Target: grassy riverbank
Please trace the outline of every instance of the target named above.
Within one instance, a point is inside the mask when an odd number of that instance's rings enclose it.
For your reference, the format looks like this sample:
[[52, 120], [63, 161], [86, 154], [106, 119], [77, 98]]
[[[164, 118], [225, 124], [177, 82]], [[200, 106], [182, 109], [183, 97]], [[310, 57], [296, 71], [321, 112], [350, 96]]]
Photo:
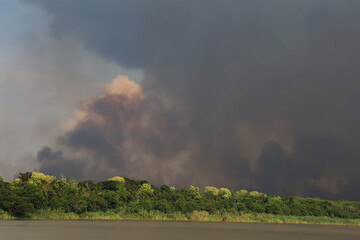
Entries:
[[52, 176], [32, 172], [19, 174], [19, 179], [5, 183], [0, 177], [0, 219], [44, 219], [75, 220], [79, 219], [92, 220], [121, 220], [125, 219], [138, 220], [164, 220], [187, 221], [267, 222], [271, 223], [344, 224], [360, 225], [360, 202], [356, 201], [332, 200], [324, 200], [316, 198], [306, 198], [298, 196], [275, 196], [253, 191], [242, 190], [234, 191], [224, 188], [219, 188], [208, 186], [202, 191], [197, 187], [191, 186], [178, 189], [164, 185], [157, 187], [144, 180], [134, 180], [117, 176], [107, 180], [96, 183], [91, 180], [78, 182], [71, 178], [59, 180]]
[[10, 220], [15, 218], [9, 214], [10, 213], [4, 212], [4, 211], [0, 209], [0, 220]]
[[[281, 223], [304, 224], [316, 224], [339, 225], [355, 225], [360, 226], [360, 219], [351, 219], [335, 218], [320, 216], [288, 216], [284, 215], [262, 214], [210, 214], [205, 211], [195, 211], [191, 214], [187, 214], [177, 213], [167, 214], [157, 211], [144, 212], [135, 214], [128, 214], [109, 212], [89, 212], [80, 214], [59, 212], [46, 210], [39, 210], [22, 219], [41, 220], [143, 220], [166, 221], [183, 221], [206, 222], [248, 222], [271, 223]], [[19, 219], [12, 216], [7, 213], [3, 212], [0, 215], [0, 219], [4, 220]]]

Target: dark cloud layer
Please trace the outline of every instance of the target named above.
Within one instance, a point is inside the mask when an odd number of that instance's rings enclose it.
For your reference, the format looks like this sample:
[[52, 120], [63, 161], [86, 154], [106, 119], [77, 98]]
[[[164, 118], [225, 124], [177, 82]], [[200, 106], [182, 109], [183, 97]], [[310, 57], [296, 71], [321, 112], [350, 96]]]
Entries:
[[[75, 177], [106, 176], [113, 174], [148, 178], [158, 183], [164, 182], [180, 186], [188, 184], [253, 188], [270, 193], [297, 194], [334, 198], [360, 199], [360, 189], [358, 173], [360, 169], [360, 126], [359, 122], [360, 90], [360, 52], [359, 1], [319, 0], [315, 1], [287, 0], [263, 1], [104, 1], [53, 1], [31, 0], [48, 13], [53, 34], [57, 37], [69, 36], [81, 40], [88, 49], [123, 66], [145, 70], [143, 97], [133, 98], [125, 95], [108, 92], [86, 105], [87, 117], [58, 140], [60, 147], [75, 159], [87, 159], [83, 172]], [[58, 173], [66, 160], [56, 157], [50, 163], [44, 163], [42, 169]]]

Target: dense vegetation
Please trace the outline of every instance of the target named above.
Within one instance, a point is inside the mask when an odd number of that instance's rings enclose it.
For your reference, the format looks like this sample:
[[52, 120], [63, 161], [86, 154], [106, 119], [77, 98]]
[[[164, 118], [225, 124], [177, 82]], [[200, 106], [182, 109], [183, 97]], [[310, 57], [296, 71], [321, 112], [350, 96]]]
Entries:
[[206, 187], [202, 194], [197, 187], [190, 186], [178, 189], [164, 185], [158, 188], [143, 180], [133, 180], [128, 178], [116, 177], [97, 183], [91, 180], [78, 182], [72, 178], [60, 179], [40, 173], [28, 172], [19, 174], [19, 178], [13, 181], [5, 182], [0, 176], [0, 218], [23, 217], [29, 217], [36, 218], [36, 215], [42, 214], [46, 216], [52, 213], [63, 214], [63, 216], [92, 216], [96, 214], [101, 218], [107, 216], [113, 216], [110, 218], [121, 218], [121, 216], [140, 216], [152, 218], [157, 214], [163, 216], [171, 217], [182, 216], [188, 219], [192, 219], [194, 215], [207, 216], [226, 216], [230, 217], [250, 216], [254, 214], [261, 216], [303, 216], [315, 216], [342, 219], [360, 219], [360, 202], [326, 200], [288, 196], [276, 196], [268, 195], [254, 191], [250, 192], [243, 190], [234, 192], [224, 188]]

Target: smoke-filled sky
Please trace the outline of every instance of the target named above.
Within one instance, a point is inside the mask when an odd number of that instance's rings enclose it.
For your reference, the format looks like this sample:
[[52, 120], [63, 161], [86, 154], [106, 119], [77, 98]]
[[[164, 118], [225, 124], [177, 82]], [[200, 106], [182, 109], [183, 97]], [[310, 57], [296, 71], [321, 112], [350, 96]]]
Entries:
[[169, 1], [165, 0], [143, 1], [132, 0], [126, 1], [65, 0], [59, 1], [33, 0], [7, 1], [1, 6], [0, 29], [3, 37], [0, 41], [0, 151], [0, 175], [10, 178], [20, 171], [36, 170], [55, 175], [72, 176], [78, 179], [104, 179], [115, 175], [146, 179], [158, 185], [165, 184], [181, 187], [186, 185], [228, 187], [232, 189], [249, 189], [275, 194], [298, 195], [336, 199], [360, 200], [360, 61], [360, 2], [356, 0], [304, 0]]

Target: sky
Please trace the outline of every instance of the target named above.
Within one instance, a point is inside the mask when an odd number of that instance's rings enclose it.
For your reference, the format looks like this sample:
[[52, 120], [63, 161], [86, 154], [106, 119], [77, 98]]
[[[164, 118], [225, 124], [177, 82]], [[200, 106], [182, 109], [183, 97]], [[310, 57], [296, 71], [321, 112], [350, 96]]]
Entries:
[[28, 0], [16, 1], [4, 0], [0, 9], [0, 66], [0, 175], [11, 180], [20, 171], [39, 171], [57, 176], [72, 176], [78, 179], [91, 179], [102, 180], [116, 175], [148, 180], [157, 185], [166, 184], [177, 187], [193, 185], [255, 190], [271, 194], [296, 195], [337, 199], [360, 200], [360, 120], [360, 67], [360, 28], [358, 24], [360, 5], [358, 0], [336, 1], [265, 0], [219, 1], [208, 0], [188, 1], [97, 1], [93, 0], [63, 1]]

